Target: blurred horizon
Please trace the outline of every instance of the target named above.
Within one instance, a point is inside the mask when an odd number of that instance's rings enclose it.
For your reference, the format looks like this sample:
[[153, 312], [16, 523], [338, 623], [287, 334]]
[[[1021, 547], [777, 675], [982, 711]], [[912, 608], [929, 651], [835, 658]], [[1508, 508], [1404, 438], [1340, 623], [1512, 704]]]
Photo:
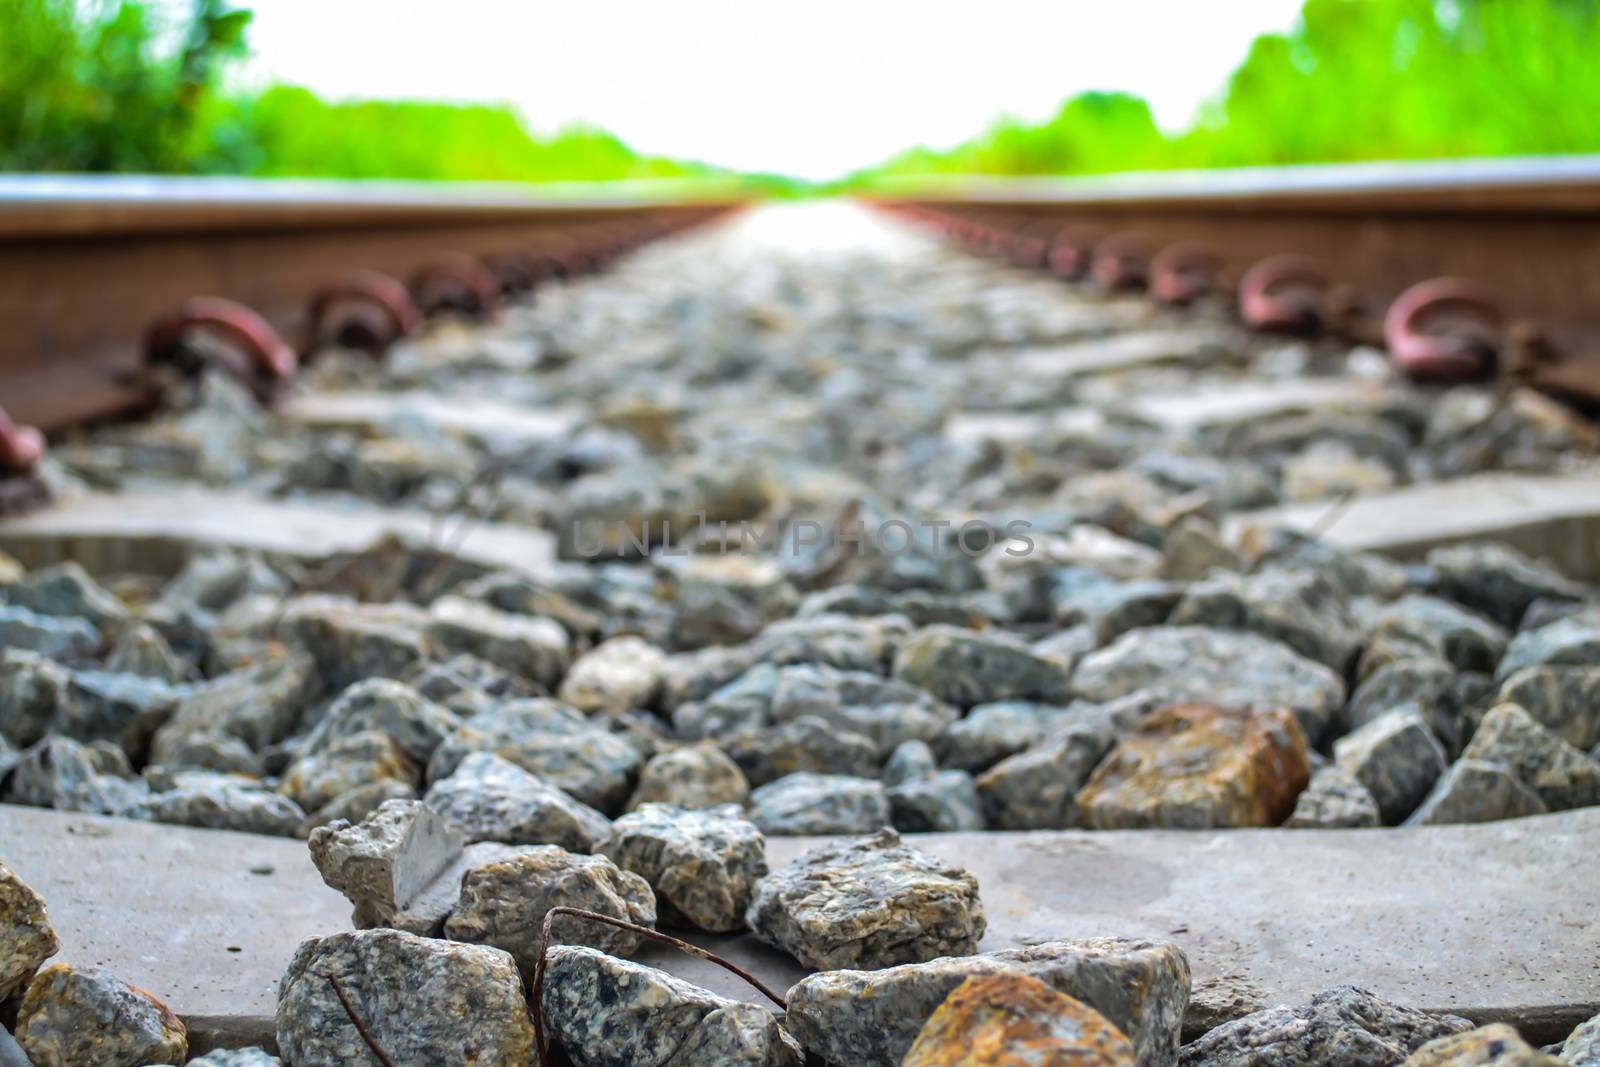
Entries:
[[1301, 163], [1600, 152], [1600, 0], [1248, 0], [1219, 11], [1159, 0], [1130, 0], [1112, 12], [1086, 3], [1002, 0], [974, 24], [965, 6], [943, 0], [885, 0], [862, 11], [821, 0], [801, 15], [761, 0], [703, 0], [691, 6], [619, 0], [578, 7], [455, 0], [448, 20], [398, 20], [375, 0], [262, 0], [236, 6], [221, 0], [0, 0], [0, 170], [535, 181], [745, 175], [777, 192], [837, 189], [887, 176], [927, 174], [1056, 175]]

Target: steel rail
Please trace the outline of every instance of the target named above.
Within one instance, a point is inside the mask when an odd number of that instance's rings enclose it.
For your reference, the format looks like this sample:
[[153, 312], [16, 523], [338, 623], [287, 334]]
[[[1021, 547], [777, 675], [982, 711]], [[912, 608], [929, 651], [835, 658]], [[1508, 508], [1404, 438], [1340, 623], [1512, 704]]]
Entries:
[[[1187, 303], [1204, 287], [1238, 298], [1241, 319], [1272, 329], [1330, 330], [1390, 348], [1402, 369], [1418, 379], [1481, 377], [1511, 370], [1532, 383], [1588, 405], [1600, 406], [1600, 156], [1437, 163], [1334, 165], [1066, 179], [904, 179], [880, 183], [862, 195], [867, 201], [932, 226], [969, 247], [1075, 278], [1088, 277], [1111, 289], [1148, 285], [1156, 295]], [[1147, 270], [1129, 262], [1130, 249], [1146, 249]], [[1190, 276], [1174, 276], [1187, 263]]]
[[[0, 406], [16, 424], [50, 431], [139, 409], [152, 399], [144, 352], [154, 337], [169, 349], [195, 323], [223, 326], [232, 339], [256, 340], [262, 328], [303, 348], [333, 303], [364, 323], [343, 324], [343, 333], [383, 342], [411, 318], [400, 281], [410, 283], [418, 305], [483, 308], [485, 278], [506, 289], [525, 288], [546, 274], [589, 271], [639, 243], [714, 217], [739, 205], [742, 195], [730, 183], [676, 181], [580, 185], [522, 186], [478, 183], [458, 185], [191, 178], [12, 176], [0, 180]], [[283, 372], [277, 344], [268, 336], [242, 362]], [[242, 305], [236, 312], [212, 302], [195, 309], [196, 297]]]

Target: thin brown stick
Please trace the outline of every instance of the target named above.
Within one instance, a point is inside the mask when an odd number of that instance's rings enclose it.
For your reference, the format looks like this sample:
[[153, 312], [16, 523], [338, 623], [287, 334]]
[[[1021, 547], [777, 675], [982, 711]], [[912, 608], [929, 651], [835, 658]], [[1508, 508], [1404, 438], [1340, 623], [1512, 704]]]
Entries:
[[543, 1021], [542, 992], [554, 917], [566, 915], [622, 929], [716, 964], [743, 979], [783, 1010], [787, 1010], [786, 1001], [751, 974], [725, 958], [685, 941], [630, 922], [587, 910], [564, 906], [550, 908], [544, 917], [539, 954], [530, 991], [530, 998], [540, 1067], [550, 1067], [548, 1040]]
[[1314, 540], [1320, 538], [1333, 526], [1336, 521], [1344, 515], [1355, 494], [1353, 490], [1346, 490], [1337, 497], [1329, 506], [1327, 510], [1308, 532], [1308, 536]]
[[380, 1045], [374, 1035], [355, 1010], [337, 977], [329, 974], [328, 979], [341, 1005], [360, 1036], [382, 1067], [396, 1067], [395, 1062]]

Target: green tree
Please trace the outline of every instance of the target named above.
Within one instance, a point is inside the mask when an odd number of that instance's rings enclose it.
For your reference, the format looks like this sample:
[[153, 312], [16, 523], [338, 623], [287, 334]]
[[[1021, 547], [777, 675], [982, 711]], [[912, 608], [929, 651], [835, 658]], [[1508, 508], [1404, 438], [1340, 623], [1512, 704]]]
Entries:
[[190, 169], [208, 134], [202, 119], [215, 88], [222, 61], [241, 52], [249, 13], [225, 9], [219, 0], [199, 0], [175, 47], [162, 47], [163, 28], [144, 4], [101, 0], [81, 5], [69, 0], [0, 0], [0, 147], [0, 168], [63, 171], [178, 171]]
[[1009, 121], [946, 153], [915, 149], [857, 177], [914, 173], [1080, 174], [1118, 170], [1592, 152], [1600, 151], [1600, 0], [1306, 0], [1294, 31], [1258, 37], [1219, 95], [1203, 107], [1193, 127], [1169, 138], [1157, 131], [1138, 97], [1093, 93], [1071, 98], [1051, 121], [1034, 126]]

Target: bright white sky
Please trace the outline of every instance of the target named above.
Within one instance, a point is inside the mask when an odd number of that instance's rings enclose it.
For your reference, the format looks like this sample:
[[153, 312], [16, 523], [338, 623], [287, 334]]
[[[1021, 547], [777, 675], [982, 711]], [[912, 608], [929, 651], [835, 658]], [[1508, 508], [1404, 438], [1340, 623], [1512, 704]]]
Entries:
[[608, 128], [642, 151], [818, 179], [835, 177], [916, 143], [947, 147], [981, 130], [1001, 112], [1041, 119], [1065, 97], [1085, 89], [1128, 89], [1148, 98], [1163, 126], [1179, 126], [1221, 85], [1257, 33], [1287, 29], [1295, 22], [1299, 0], [840, 0], [255, 0], [249, 81], [272, 78], [302, 84], [332, 98], [373, 97], [510, 102], [540, 131], [581, 120]]

